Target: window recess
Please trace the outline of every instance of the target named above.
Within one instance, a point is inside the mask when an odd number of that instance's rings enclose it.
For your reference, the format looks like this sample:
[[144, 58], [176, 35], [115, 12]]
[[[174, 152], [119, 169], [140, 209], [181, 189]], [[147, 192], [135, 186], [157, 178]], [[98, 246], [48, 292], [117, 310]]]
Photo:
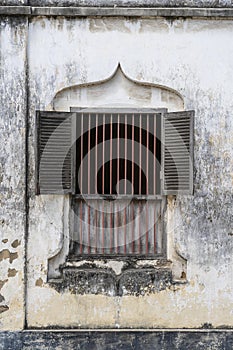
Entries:
[[123, 197], [148, 198], [152, 196], [167, 194], [192, 194], [193, 188], [193, 133], [194, 111], [189, 111], [170, 113], [123, 113], [73, 112], [69, 113], [61, 112], [45, 112], [37, 111], [36, 133], [37, 137], [36, 158], [36, 194], [56, 194], [71, 193], [78, 196], [105, 197]]
[[36, 115], [36, 134], [37, 138], [36, 157], [36, 194], [72, 194], [71, 208], [73, 213], [69, 259], [74, 259], [85, 256], [98, 256], [113, 257], [136, 256], [144, 258], [164, 257], [166, 240], [163, 231], [164, 203], [164, 195], [193, 194], [193, 133], [194, 111], [187, 111], [168, 113], [164, 110], [103, 110], [87, 109], [81, 110], [73, 108], [71, 112], [46, 112], [38, 111]]

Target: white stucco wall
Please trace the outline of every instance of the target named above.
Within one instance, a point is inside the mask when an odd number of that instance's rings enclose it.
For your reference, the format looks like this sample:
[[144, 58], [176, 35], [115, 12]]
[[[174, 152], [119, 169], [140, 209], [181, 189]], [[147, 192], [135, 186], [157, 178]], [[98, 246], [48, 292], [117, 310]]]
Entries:
[[10, 18], [1, 18], [0, 23], [0, 136], [0, 222], [0, 329], [22, 329], [24, 322], [24, 288], [25, 224], [25, 126], [26, 104], [26, 90], [25, 86], [26, 76], [26, 39], [27, 21], [24, 19]]
[[[137, 19], [112, 18], [92, 19], [34, 18], [30, 21], [28, 41], [28, 62], [30, 122], [29, 143], [29, 194], [30, 198], [29, 219], [27, 294], [26, 304], [28, 325], [32, 327], [59, 326], [57, 327], [123, 328], [134, 327], [138, 328], [153, 327], [169, 328], [198, 327], [210, 322], [214, 327], [233, 326], [232, 233], [232, 131], [233, 87], [232, 83], [233, 69], [233, 21], [187, 19], [170, 21], [163, 19]], [[34, 190], [35, 186], [34, 157], [35, 109], [44, 110], [50, 105], [57, 92], [69, 86], [104, 80], [110, 76], [119, 62], [128, 76], [134, 80], [167, 86], [183, 96], [185, 109], [195, 109], [195, 167], [194, 196], [181, 196], [174, 200], [169, 201], [167, 214], [171, 224], [168, 234], [171, 244], [180, 255], [187, 259], [187, 283], [173, 286], [163, 291], [143, 296], [110, 297], [101, 295], [75, 295], [68, 293], [59, 293], [47, 284], [48, 259], [56, 254], [61, 247], [64, 229], [63, 214], [68, 199], [61, 196], [35, 196]], [[17, 328], [19, 324], [16, 320], [9, 325], [10, 309], [2, 314], [2, 328]], [[2, 289], [3, 295], [13, 303], [12, 308], [16, 308], [13, 293], [10, 289]], [[23, 231], [9, 226], [9, 235], [15, 237], [15, 232], [23, 239]], [[16, 284], [22, 293], [23, 283], [18, 280]], [[16, 173], [12, 170], [12, 178], [17, 179]], [[18, 261], [19, 267], [22, 275], [23, 268]], [[18, 310], [22, 310], [22, 299], [19, 306]]]

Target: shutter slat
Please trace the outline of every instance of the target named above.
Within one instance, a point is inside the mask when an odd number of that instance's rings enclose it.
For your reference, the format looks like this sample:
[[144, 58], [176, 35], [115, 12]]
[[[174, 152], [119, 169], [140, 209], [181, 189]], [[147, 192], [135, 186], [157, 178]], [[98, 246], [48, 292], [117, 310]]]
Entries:
[[36, 161], [37, 167], [37, 194], [63, 194], [72, 192], [72, 181], [71, 177], [72, 169], [71, 171], [72, 163], [71, 165], [72, 155], [72, 131], [73, 115], [72, 113], [54, 112], [45, 112], [37, 111], [37, 151], [36, 153], [37, 157]]
[[163, 183], [163, 192], [165, 195], [188, 194], [192, 194], [193, 190], [193, 131], [194, 111], [184, 111], [186, 112], [165, 113], [163, 119], [163, 129], [162, 152]]

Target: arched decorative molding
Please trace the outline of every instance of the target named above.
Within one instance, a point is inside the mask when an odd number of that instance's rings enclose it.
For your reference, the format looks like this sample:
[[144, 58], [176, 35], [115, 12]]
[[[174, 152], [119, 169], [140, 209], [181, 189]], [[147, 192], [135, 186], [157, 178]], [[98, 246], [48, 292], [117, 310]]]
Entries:
[[[99, 81], [69, 86], [57, 92], [49, 108], [51, 110], [69, 112], [71, 107], [108, 108], [150, 108], [154, 109], [159, 108], [165, 108], [172, 112], [184, 110], [184, 102], [182, 96], [175, 90], [162, 85], [134, 80], [125, 73], [119, 63], [113, 73], [106, 79]], [[48, 279], [51, 283], [54, 279], [57, 281], [62, 278], [60, 266], [64, 266], [69, 250], [69, 214], [70, 200], [66, 198], [64, 204], [64, 231], [60, 238], [60, 246], [58, 250], [51, 255], [48, 261]], [[172, 269], [173, 279], [177, 281], [182, 280], [181, 276], [186, 275], [187, 269], [187, 261], [176, 251], [174, 243], [173, 220], [174, 210], [173, 205], [169, 204], [167, 214], [169, 217], [167, 224], [169, 232], [167, 239], [167, 252], [168, 258], [166, 268], [169, 268], [172, 260]], [[101, 267], [101, 261], [93, 261], [83, 260], [80, 265], [94, 264], [97, 268]], [[141, 262], [152, 268], [157, 266], [157, 259]]]
[[71, 107], [107, 107], [112, 108], [116, 107], [143, 108], [168, 108], [169, 111], [179, 111], [184, 109], [183, 97], [176, 91], [168, 87], [153, 83], [138, 81], [133, 79], [126, 74], [119, 63], [113, 73], [107, 78], [101, 81], [92, 82], [88, 83], [70, 86], [63, 89], [57, 92], [51, 104], [52, 110], [61, 111], [69, 111]]

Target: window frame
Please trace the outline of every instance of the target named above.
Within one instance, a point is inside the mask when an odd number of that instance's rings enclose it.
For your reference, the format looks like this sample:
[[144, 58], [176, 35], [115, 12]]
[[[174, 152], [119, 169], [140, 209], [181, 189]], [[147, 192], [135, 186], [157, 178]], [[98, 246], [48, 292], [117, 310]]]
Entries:
[[[76, 126], [75, 119], [75, 112], [96, 113], [126, 113], [130, 114], [137, 113], [143, 113], [162, 114], [161, 137], [162, 137], [161, 141], [164, 145], [164, 116], [173, 114], [168, 112], [166, 108], [108, 108], [104, 107], [100, 108], [82, 107], [70, 107], [70, 112], [63, 112], [49, 111], [52, 113], [64, 113], [71, 116], [73, 115], [72, 123], [72, 127]], [[76, 257], [76, 260], [82, 260], [86, 258], [96, 259], [101, 259], [110, 258], [115, 260], [120, 259], [135, 259], [133, 258], [153, 260], [160, 258], [166, 258], [167, 252], [167, 232], [164, 222], [164, 216], [166, 209], [161, 212], [162, 222], [162, 240], [163, 252], [160, 257], [159, 254], [151, 255], [141, 255], [137, 254], [133, 255], [129, 254], [119, 255], [98, 254], [81, 255]], [[137, 200], [157, 200], [166, 201], [166, 196], [173, 193], [168, 193], [164, 194], [162, 191], [160, 195], [151, 195], [122, 195], [116, 195], [115, 198], [122, 199], [131, 197]], [[71, 210], [72, 201], [83, 198], [92, 199], [92, 195], [75, 194], [74, 187], [73, 185], [71, 191], [64, 191], [63, 194], [69, 193], [71, 195], [70, 208]], [[75, 180], [75, 161], [76, 157], [75, 150], [77, 148], [72, 145], [72, 149], [71, 158], [72, 156], [71, 173], [72, 178], [71, 182]], [[100, 195], [99, 198], [94, 195], [93, 199], [114, 199], [114, 195]], [[70, 234], [74, 227], [74, 222], [72, 225], [72, 218], [70, 218]], [[187, 115], [188, 111], [173, 112], [178, 114], [178, 116], [182, 114]], [[191, 141], [191, 148], [190, 155], [193, 160], [193, 144]], [[40, 131], [40, 127], [37, 118], [37, 135]], [[191, 122], [190, 135], [193, 134], [193, 122]], [[161, 159], [163, 163], [163, 154], [162, 153], [163, 147], [161, 147]], [[72, 140], [75, 140], [75, 136], [72, 128]], [[163, 164], [161, 162], [161, 172], [163, 175]], [[163, 177], [160, 175], [160, 182], [164, 181]], [[39, 166], [36, 161], [37, 175]], [[194, 183], [190, 180], [190, 188]], [[192, 171], [190, 171], [190, 176], [192, 175]], [[37, 177], [37, 185], [38, 183], [38, 175]], [[70, 244], [71, 242], [71, 236], [70, 238]]]
[[[128, 108], [130, 107], [125, 108], [99, 107], [101, 108], [95, 107], [70, 107], [70, 112], [73, 113], [79, 112], [90, 113], [94, 113], [105, 114], [103, 113], [118, 114], [122, 113], [125, 114], [137, 114], [135, 113], [142, 114], [164, 114], [168, 112], [168, 108]], [[139, 195], [135, 194], [131, 195], [124, 195], [120, 194], [114, 195], [102, 194], [98, 195], [94, 194], [82, 194], [72, 193], [76, 198], [93, 199], [127, 199], [131, 197], [136, 200], [147, 200], [145, 199], [151, 200], [162, 199], [163, 196], [162, 191], [162, 180], [161, 176], [162, 170], [162, 117], [161, 120], [161, 154], [160, 175], [161, 193], [154, 195]], [[75, 167], [73, 166], [72, 174], [74, 180], [76, 176], [75, 171]], [[72, 153], [75, 160], [76, 154], [76, 148], [75, 146]], [[76, 127], [75, 123], [73, 127]]]
[[[70, 255], [71, 247], [73, 243], [72, 237], [70, 236], [69, 261], [81, 261], [86, 258], [94, 260], [97, 259], [125, 260], [140, 259], [145, 260], [166, 259], [167, 254], [166, 249], [167, 245], [167, 241], [165, 232], [165, 228], [164, 217], [166, 210], [166, 198], [163, 194], [151, 195], [112, 195], [102, 194], [98, 195], [84, 194], [72, 194], [70, 207], [71, 207], [70, 213], [74, 211], [72, 210], [74, 201], [79, 200], [85, 199], [90, 200], [109, 200], [118, 199], [120, 200], [129, 199], [137, 201], [161, 201], [161, 210], [160, 214], [161, 220], [160, 226], [161, 244], [161, 253], [149, 254], [128, 254], [130, 253], [122, 254], [109, 254], [105, 253], [99, 254], [78, 254], [74, 256]], [[108, 108], [104, 107], [100, 108], [82, 107], [70, 107], [70, 112], [73, 113], [79, 112], [88, 113], [97, 113], [102, 114], [106, 113], [115, 114], [121, 113], [126, 114], [136, 114], [134, 113], [143, 114], [163, 114], [168, 112], [167, 108]], [[74, 219], [74, 215], [70, 215], [70, 230], [71, 236], [75, 227]], [[160, 172], [160, 182], [162, 185], [161, 172]], [[72, 156], [76, 157], [75, 151]], [[162, 165], [160, 163], [160, 171]], [[75, 174], [72, 175], [75, 177]]]

